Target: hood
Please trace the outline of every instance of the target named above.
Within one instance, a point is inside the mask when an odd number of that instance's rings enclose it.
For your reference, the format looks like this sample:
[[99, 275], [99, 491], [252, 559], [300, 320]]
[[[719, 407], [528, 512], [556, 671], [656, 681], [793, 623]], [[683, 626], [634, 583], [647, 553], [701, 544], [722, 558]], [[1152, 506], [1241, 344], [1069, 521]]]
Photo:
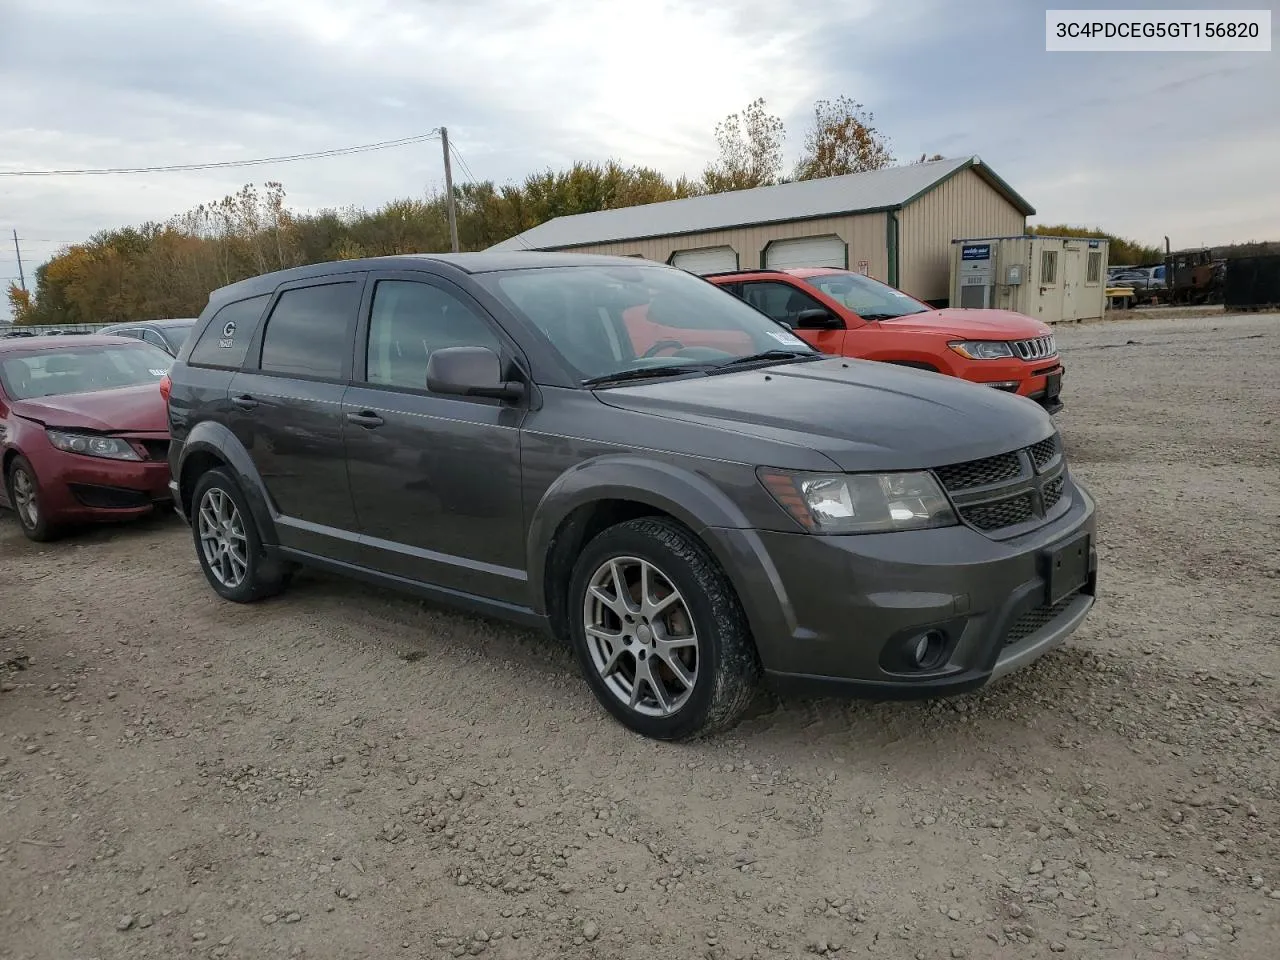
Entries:
[[[695, 423], [814, 450], [848, 471], [916, 469], [940, 466], [997, 454], [1040, 441], [1055, 432], [1051, 418], [1033, 401], [953, 377], [876, 362], [833, 358], [746, 371], [604, 389], [595, 394], [601, 402], [621, 409]], [[781, 462], [766, 465], [787, 467]]]
[[55, 428], [76, 428], [106, 433], [141, 432], [168, 432], [167, 410], [157, 384], [151, 383], [118, 389], [18, 400], [11, 403], [12, 410], [18, 415]]
[[1051, 335], [1052, 329], [1043, 322], [1017, 312], [993, 309], [944, 308], [895, 319], [882, 321], [886, 329], [938, 334], [944, 336], [973, 339], [999, 339], [1016, 340]]

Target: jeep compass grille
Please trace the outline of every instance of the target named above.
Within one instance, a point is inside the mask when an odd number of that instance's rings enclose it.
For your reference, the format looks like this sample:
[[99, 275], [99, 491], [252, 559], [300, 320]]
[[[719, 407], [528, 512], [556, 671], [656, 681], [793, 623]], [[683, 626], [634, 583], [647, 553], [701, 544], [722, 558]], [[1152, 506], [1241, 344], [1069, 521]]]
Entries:
[[1012, 347], [1019, 358], [1028, 361], [1040, 360], [1053, 356], [1057, 353], [1055, 338], [1051, 335], [1012, 342]]

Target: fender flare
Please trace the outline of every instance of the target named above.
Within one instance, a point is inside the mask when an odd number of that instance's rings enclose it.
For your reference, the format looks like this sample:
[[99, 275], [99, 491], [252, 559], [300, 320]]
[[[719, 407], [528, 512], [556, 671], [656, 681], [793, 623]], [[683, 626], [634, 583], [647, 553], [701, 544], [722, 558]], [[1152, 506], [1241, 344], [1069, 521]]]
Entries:
[[[690, 471], [666, 462], [648, 459], [630, 454], [604, 455], [577, 465], [561, 474], [544, 493], [532, 515], [527, 541], [527, 568], [532, 602], [539, 613], [546, 614], [546, 567], [553, 541], [563, 522], [581, 507], [598, 501], [623, 500], [640, 503], [671, 515], [699, 536], [708, 527], [750, 528], [748, 519], [730, 498], [707, 480]], [[718, 556], [716, 538], [701, 537], [709, 549]], [[723, 566], [726, 558], [716, 556]]]
[[182, 485], [186, 464], [193, 455], [204, 453], [212, 455], [227, 465], [247, 499], [263, 544], [269, 547], [279, 545], [275, 524], [277, 512], [272, 506], [265, 485], [248, 452], [233, 432], [224, 425], [215, 421], [201, 421], [191, 431], [184, 442], [174, 476], [179, 485], [179, 493], [185, 503], [190, 491]]

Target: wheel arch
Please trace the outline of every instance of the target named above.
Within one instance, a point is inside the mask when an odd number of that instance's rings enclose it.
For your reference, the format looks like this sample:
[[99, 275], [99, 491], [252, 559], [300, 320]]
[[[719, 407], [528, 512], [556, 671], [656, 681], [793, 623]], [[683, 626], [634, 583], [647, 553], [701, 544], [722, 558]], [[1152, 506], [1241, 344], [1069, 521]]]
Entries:
[[937, 373], [946, 373], [938, 362], [929, 359], [909, 358], [902, 358], [893, 355], [884, 357], [870, 356], [863, 358], [878, 362]]
[[276, 511], [272, 507], [267, 490], [250, 456], [238, 438], [225, 425], [212, 421], [203, 421], [194, 427], [184, 442], [175, 474], [178, 482], [178, 491], [184, 516], [191, 517], [192, 494], [200, 476], [210, 469], [225, 468], [231, 472], [247, 499], [264, 546], [274, 546], [278, 544], [274, 519]]
[[673, 465], [623, 455], [591, 460], [563, 474], [545, 493], [535, 510], [528, 539], [528, 564], [531, 598], [539, 613], [545, 615], [553, 633], [564, 637], [567, 611], [566, 595], [573, 565], [582, 547], [601, 531], [622, 522], [647, 516], [662, 517], [678, 523], [707, 548], [735, 589], [739, 590], [715, 537], [704, 536], [708, 527], [748, 528], [748, 520], [726, 495], [702, 478]]

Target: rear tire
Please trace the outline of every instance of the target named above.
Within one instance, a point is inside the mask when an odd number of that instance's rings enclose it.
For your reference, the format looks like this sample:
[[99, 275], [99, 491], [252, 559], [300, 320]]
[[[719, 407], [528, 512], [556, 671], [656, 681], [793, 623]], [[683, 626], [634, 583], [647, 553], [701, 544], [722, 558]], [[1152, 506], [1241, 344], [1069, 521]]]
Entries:
[[578, 559], [570, 581], [568, 606], [571, 638], [586, 680], [603, 706], [626, 727], [649, 738], [672, 741], [707, 735], [732, 727], [751, 703], [761, 671], [747, 620], [734, 589], [705, 546], [682, 526], [664, 518], [640, 518], [611, 527], [589, 542]]
[[223, 598], [240, 603], [255, 602], [280, 593], [290, 581], [289, 573], [265, 554], [258, 528], [246, 498], [236, 481], [226, 469], [218, 468], [205, 472], [197, 481], [192, 496], [191, 527], [198, 560], [209, 584]]
[[13, 459], [5, 476], [6, 490], [9, 501], [17, 517], [20, 527], [27, 538], [35, 542], [48, 542], [57, 538], [60, 530], [49, 521], [43, 507], [43, 498], [38, 478], [29, 460], [21, 454]]

